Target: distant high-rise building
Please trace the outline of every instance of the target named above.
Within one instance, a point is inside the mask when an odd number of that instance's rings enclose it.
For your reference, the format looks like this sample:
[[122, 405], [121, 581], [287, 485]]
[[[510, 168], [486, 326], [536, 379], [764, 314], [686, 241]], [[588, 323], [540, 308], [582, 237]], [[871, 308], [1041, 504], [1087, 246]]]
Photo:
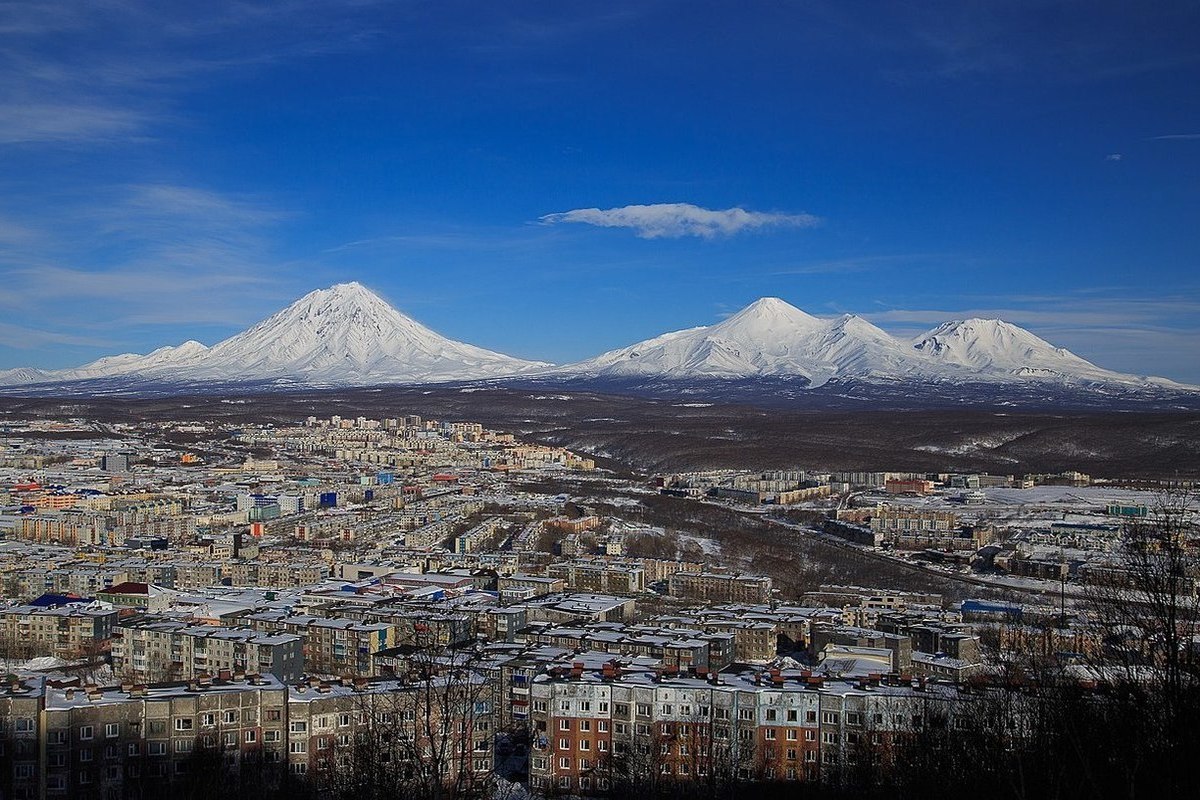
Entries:
[[106, 472], [123, 473], [129, 471], [129, 461], [128, 454], [124, 453], [103, 454], [100, 461], [100, 466], [101, 470]]

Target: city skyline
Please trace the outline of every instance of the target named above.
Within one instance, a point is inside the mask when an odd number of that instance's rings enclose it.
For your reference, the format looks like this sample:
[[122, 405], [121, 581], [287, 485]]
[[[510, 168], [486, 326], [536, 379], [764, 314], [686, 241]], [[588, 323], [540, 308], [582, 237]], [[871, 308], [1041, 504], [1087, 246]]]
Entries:
[[566, 363], [675, 329], [715, 322], [760, 296], [777, 296], [822, 317], [853, 312], [902, 337], [956, 317], [1001, 317], [1111, 369], [1199, 383], [1196, 214], [1200, 135], [1194, 94], [1200, 63], [1192, 47], [1200, 16], [1185, 4], [1161, 4], [1151, 16], [1111, 4], [1031, 3], [875, 11], [843, 4], [695, 8], [674, 3], [617, 4], [599, 10], [534, 3], [515, 8], [308, 0], [253, 9], [223, 2], [178, 12], [140, 3], [8, 6], [0, 86], [0, 154], [6, 198], [0, 202], [0, 366], [72, 367], [114, 352], [144, 351], [194, 338], [213, 345], [317, 286], [357, 279], [446, 336], [521, 357]]

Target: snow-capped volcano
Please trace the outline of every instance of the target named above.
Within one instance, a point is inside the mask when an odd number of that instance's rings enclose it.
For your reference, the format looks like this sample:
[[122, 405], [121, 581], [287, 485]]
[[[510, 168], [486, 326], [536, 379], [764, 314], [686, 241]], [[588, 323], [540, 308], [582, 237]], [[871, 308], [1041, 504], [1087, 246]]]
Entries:
[[192, 369], [199, 376], [227, 377], [231, 375], [293, 378], [316, 383], [414, 383], [472, 379], [516, 374], [548, 366], [544, 363], [525, 361], [444, 337], [401, 313], [361, 284], [350, 282], [312, 292], [248, 330], [213, 346]]
[[761, 298], [718, 324], [670, 333], [562, 368], [563, 373], [613, 377], [658, 376], [669, 378], [703, 377], [707, 378], [784, 377], [805, 378], [815, 387], [842, 375], [904, 375], [916, 372], [922, 360], [893, 337], [859, 317], [848, 315], [833, 320], [814, 317], [778, 298]]
[[76, 382], [116, 381], [117, 390], [144, 382], [169, 386], [267, 381], [303, 385], [419, 384], [517, 377], [547, 383], [590, 381], [691, 391], [698, 386], [734, 388], [741, 382], [762, 383], [768, 379], [788, 383], [788, 391], [855, 384], [885, 395], [993, 396], [999, 388], [1036, 394], [1042, 400], [1079, 392], [1100, 396], [1125, 393], [1194, 394], [1199, 390], [1159, 378], [1145, 378], [1105, 370], [1019, 327], [1000, 320], [972, 319], [945, 323], [912, 340], [900, 340], [854, 314], [829, 319], [811, 315], [778, 298], [762, 298], [717, 324], [672, 332], [565, 367], [518, 359], [443, 337], [400, 312], [359, 283], [345, 283], [312, 292], [249, 329], [209, 348], [194, 340], [148, 353], [108, 356], [78, 368], [54, 371], [28, 368], [0, 371], [0, 386], [34, 386]]
[[1105, 370], [1061, 348], [1057, 348], [1024, 329], [1000, 320], [970, 320], [946, 323], [910, 342], [896, 338], [854, 314], [831, 319], [814, 317], [777, 298], [761, 298], [719, 324], [669, 333], [558, 369], [557, 373], [584, 377], [685, 379], [787, 377], [805, 379], [812, 388], [836, 379], [881, 382], [1038, 382], [1178, 386], [1162, 379], [1143, 378]]
[[[1053, 345], [1029, 331], [1002, 320], [973, 318], [944, 323], [914, 339], [911, 346], [934, 362], [998, 379], [1007, 378], [1060, 381], [1090, 381], [1106, 383], [1137, 383], [1152, 379], [1118, 373], [1101, 368], [1065, 349]], [[1155, 379], [1164, 384], [1169, 382]]]
[[148, 380], [190, 382], [199, 381], [286, 380], [315, 384], [359, 385], [379, 383], [428, 383], [512, 375], [545, 368], [547, 364], [522, 360], [443, 337], [400, 312], [359, 283], [351, 282], [312, 292], [249, 329], [209, 347], [192, 340], [176, 347], [163, 347], [147, 355], [127, 354], [105, 357], [78, 368], [58, 371], [14, 370], [0, 374], [0, 383], [43, 383], [125, 377]]

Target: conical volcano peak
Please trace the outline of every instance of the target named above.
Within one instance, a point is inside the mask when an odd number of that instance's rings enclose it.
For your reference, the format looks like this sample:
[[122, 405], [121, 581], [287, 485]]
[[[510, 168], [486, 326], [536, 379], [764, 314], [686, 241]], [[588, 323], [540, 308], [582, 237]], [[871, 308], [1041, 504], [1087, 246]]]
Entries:
[[358, 282], [349, 282], [313, 291], [250, 329], [212, 347], [208, 360], [225, 371], [240, 365], [265, 375], [297, 376], [334, 383], [409, 382], [468, 379], [517, 373], [545, 365], [520, 360], [446, 338], [405, 315]]
[[798, 308], [777, 297], [764, 297], [755, 301], [712, 328], [716, 332], [736, 332], [741, 335], [764, 336], [776, 335], [786, 329], [809, 329], [821, 324], [821, 320], [810, 315]]
[[321, 314], [344, 314], [349, 315], [356, 311], [367, 311], [373, 314], [393, 314], [403, 316], [385, 300], [359, 282], [347, 282], [310, 292], [274, 316], [299, 313], [314, 312]]

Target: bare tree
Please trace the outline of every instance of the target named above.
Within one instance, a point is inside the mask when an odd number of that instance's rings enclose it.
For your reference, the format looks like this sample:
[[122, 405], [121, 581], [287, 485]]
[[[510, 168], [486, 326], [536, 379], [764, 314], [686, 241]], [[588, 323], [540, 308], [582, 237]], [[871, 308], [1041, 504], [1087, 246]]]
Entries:
[[447, 653], [433, 646], [414, 649], [397, 678], [358, 683], [355, 705], [356, 729], [353, 743], [336, 754], [336, 765], [327, 782], [330, 793], [335, 797], [369, 800], [376, 798], [421, 798], [425, 800], [467, 800], [483, 796], [489, 790], [492, 776], [492, 691], [478, 669], [478, 657], [472, 652]]

